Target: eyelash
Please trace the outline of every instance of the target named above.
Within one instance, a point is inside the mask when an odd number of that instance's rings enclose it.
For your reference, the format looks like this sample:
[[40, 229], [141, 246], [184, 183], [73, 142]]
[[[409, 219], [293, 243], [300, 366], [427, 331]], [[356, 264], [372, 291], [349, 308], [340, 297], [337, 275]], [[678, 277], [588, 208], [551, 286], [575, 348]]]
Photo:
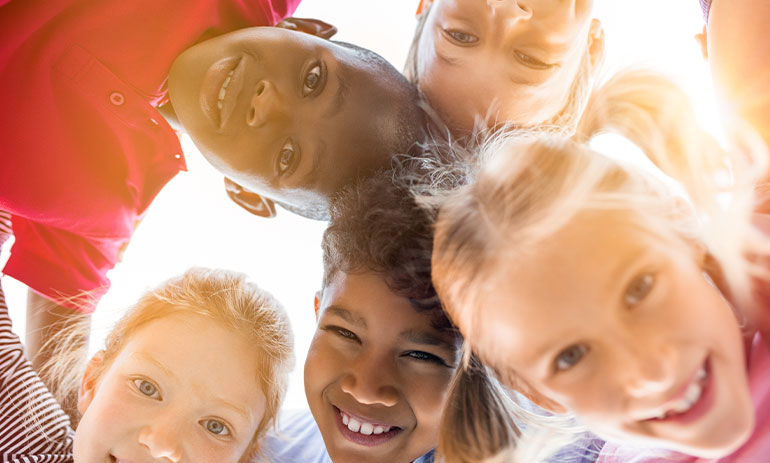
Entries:
[[458, 45], [463, 46], [467, 46], [478, 42], [478, 38], [475, 35], [460, 31], [451, 29], [443, 29], [444, 34], [452, 41]]
[[[219, 419], [206, 419], [199, 422], [204, 428], [207, 432], [217, 437], [228, 436], [232, 435], [232, 431], [230, 426], [225, 422]], [[225, 433], [214, 433], [207, 427], [207, 423], [219, 423], [222, 427]]]
[[[276, 169], [279, 175], [282, 176], [292, 173], [298, 164], [299, 154], [291, 139], [287, 139], [285, 143], [282, 146], [277, 157], [276, 165]], [[290, 153], [291, 157], [287, 160], [287, 165], [283, 167], [284, 161], [284, 153]]]
[[[304, 75], [302, 81], [302, 94], [304, 98], [316, 92], [321, 88], [325, 82], [325, 75], [326, 77], [325, 67], [322, 62], [317, 62], [310, 66]], [[315, 83], [312, 87], [308, 85], [308, 78], [311, 76], [316, 76]], [[313, 71], [317, 70], [317, 72]]]
[[634, 307], [641, 303], [653, 291], [656, 282], [656, 278], [654, 274], [647, 272], [634, 276], [634, 279], [629, 283], [624, 292], [623, 296], [623, 300], [626, 306], [630, 308]]
[[523, 64], [528, 67], [539, 70], [545, 70], [553, 68], [556, 65], [552, 64], [546, 63], [542, 61], [525, 54], [518, 51], [514, 51], [515, 55], [518, 60]]
[[[132, 380], [133, 383], [137, 391], [144, 396], [157, 400], [162, 400], [159, 389], [153, 382], [147, 379], [143, 378], [137, 378]], [[153, 392], [150, 394], [146, 394], [142, 389], [142, 384], [146, 384], [152, 387]]]
[[[572, 368], [583, 360], [589, 351], [589, 349], [586, 345], [582, 344], [573, 344], [560, 352], [554, 360], [554, 371], [558, 373], [566, 371]], [[568, 364], [563, 366], [559, 364], [565, 354], [574, 352], [576, 348], [579, 352], [579, 357], [575, 359]]]
[[404, 356], [407, 356], [419, 361], [424, 362], [433, 363], [438, 365], [445, 366], [449, 367], [445, 361], [436, 355], [421, 351], [409, 351], [404, 354]]
[[360, 341], [357, 335], [351, 331], [341, 327], [334, 325], [329, 325], [321, 329], [332, 332], [341, 337], [349, 340]]

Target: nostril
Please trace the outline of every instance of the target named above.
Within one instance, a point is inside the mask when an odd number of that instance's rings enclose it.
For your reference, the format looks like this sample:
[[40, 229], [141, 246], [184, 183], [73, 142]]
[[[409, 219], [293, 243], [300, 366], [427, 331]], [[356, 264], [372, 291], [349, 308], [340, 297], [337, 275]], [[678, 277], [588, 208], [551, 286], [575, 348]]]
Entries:
[[248, 116], [248, 123], [252, 124], [253, 123], [254, 123], [256, 116], [256, 110], [253, 106], [249, 109]]
[[263, 82], [260, 82], [257, 87], [256, 90], [256, 96], [260, 96], [264, 93], [266, 86]]

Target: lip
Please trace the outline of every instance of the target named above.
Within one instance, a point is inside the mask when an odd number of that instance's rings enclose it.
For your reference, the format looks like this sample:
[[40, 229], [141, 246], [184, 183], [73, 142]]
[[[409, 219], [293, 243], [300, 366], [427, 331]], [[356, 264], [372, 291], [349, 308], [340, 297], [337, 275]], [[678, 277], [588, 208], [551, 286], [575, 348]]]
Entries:
[[[216, 129], [220, 129], [225, 126], [238, 101], [238, 96], [243, 87], [245, 61], [242, 56], [231, 56], [219, 60], [212, 64], [206, 72], [201, 85], [200, 96], [200, 103], [202, 111], [211, 121]], [[231, 71], [232, 72], [221, 110], [218, 106], [219, 95], [224, 83]]]
[[[381, 434], [364, 435], [360, 433], [351, 431], [342, 421], [341, 410], [337, 407], [332, 405], [335, 417], [335, 421], [340, 432], [345, 439], [356, 444], [368, 447], [375, 447], [386, 443], [392, 440], [403, 432], [403, 429], [399, 427], [395, 427], [389, 431]], [[357, 418], [357, 416], [346, 411], [344, 412]], [[363, 421], [370, 422], [377, 422], [371, 420], [363, 419]]]
[[[706, 414], [712, 407], [715, 401], [715, 397], [713, 371], [711, 359], [709, 356], [702, 364], [706, 372], [706, 376], [700, 396], [694, 404], [686, 411], [682, 413], [663, 418], [651, 418], [642, 421], [648, 423], [669, 423], [673, 424], [686, 425], [698, 420]], [[694, 375], [683, 387], [679, 394], [672, 399], [666, 402], [664, 408], [669, 408], [677, 401], [682, 398], [687, 388], [696, 379]]]

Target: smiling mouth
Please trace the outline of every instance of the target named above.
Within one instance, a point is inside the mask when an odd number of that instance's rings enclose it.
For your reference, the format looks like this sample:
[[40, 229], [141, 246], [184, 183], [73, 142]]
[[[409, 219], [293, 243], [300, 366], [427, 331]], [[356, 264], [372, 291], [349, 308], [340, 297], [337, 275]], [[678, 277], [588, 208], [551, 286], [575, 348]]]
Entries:
[[223, 58], [215, 63], [206, 71], [201, 87], [200, 100], [201, 107], [204, 113], [212, 122], [217, 129], [223, 128], [234, 110], [237, 103], [237, 98], [243, 86], [244, 60], [242, 56]]
[[341, 433], [347, 440], [357, 444], [369, 447], [377, 446], [389, 441], [395, 437], [403, 431], [400, 427], [365, 421], [333, 406], [336, 415], [335, 420]]
[[704, 414], [709, 408], [710, 403], [713, 402], [712, 385], [711, 363], [708, 357], [695, 374], [693, 378], [681, 396], [674, 400], [669, 402], [653, 417], [642, 421], [649, 422], [687, 422], [695, 420]]

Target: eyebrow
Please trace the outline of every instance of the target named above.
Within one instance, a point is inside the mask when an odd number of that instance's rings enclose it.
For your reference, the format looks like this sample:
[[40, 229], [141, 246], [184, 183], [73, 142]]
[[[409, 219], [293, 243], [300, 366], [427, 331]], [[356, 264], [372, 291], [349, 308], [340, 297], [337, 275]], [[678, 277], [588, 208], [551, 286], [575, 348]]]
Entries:
[[331, 315], [335, 315], [354, 325], [366, 328], [367, 326], [366, 320], [362, 317], [344, 308], [337, 306], [333, 305], [326, 308], [325, 312]]
[[178, 380], [178, 378], [171, 369], [148, 353], [138, 352], [132, 352], [131, 356], [147, 362], [151, 363], [161, 370], [162, 370], [164, 374]]
[[338, 87], [334, 97], [323, 115], [323, 118], [330, 119], [336, 116], [342, 109], [346, 100], [349, 87], [339, 66], [335, 72], [338, 83]]
[[431, 333], [416, 329], [410, 329], [401, 333], [399, 337], [404, 340], [417, 344], [444, 347], [455, 351], [455, 347], [451, 343], [442, 338]]

